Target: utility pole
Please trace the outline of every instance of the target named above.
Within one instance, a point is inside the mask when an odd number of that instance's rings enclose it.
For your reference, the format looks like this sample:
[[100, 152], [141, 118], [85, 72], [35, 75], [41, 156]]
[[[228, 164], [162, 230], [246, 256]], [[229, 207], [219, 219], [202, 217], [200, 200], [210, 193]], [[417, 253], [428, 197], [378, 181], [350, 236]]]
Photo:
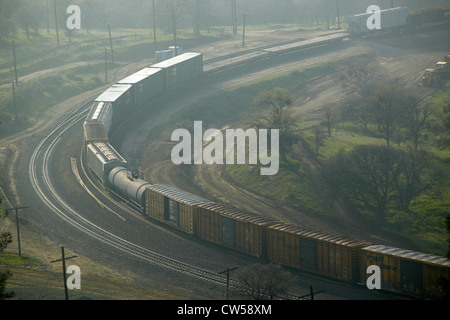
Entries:
[[108, 24], [109, 37], [110, 41], [111, 52], [112, 58], [112, 65], [116, 64], [114, 62], [114, 57], [113, 46], [111, 32], [110, 25]]
[[19, 256], [21, 256], [20, 236], [19, 224], [19, 220], [18, 211], [19, 210], [30, 208], [31, 207], [16, 207], [12, 208], [5, 209], [6, 211], [10, 210], [14, 210], [16, 215], [16, 222], [17, 232], [18, 244], [18, 248]]
[[239, 268], [237, 267], [231, 269], [229, 268], [228, 268], [224, 271], [223, 271], [218, 274], [222, 274], [226, 273], [227, 278], [226, 281], [226, 300], [230, 299], [229, 298], [229, 284], [230, 276], [230, 272], [235, 270]]
[[340, 11], [339, 4], [339, 0], [336, 0], [337, 8], [337, 13], [338, 25], [338, 29], [340, 29]]
[[50, 263], [54, 263], [62, 261], [63, 269], [64, 288], [65, 290], [65, 299], [68, 300], [69, 300], [68, 294], [68, 290], [66, 280], [66, 268], [65, 261], [68, 260], [72, 259], [77, 257], [78, 256], [67, 257], [66, 259], [64, 252], [64, 248], [62, 245], [61, 249], [62, 253], [62, 258], [60, 259], [51, 261]]
[[250, 17], [249, 15], [243, 14], [242, 13], [244, 21], [243, 24], [243, 33], [242, 48], [246, 47], [245, 46], [245, 39], [246, 23], [246, 17]]
[[174, 43], [175, 47], [175, 55], [176, 57], [178, 55], [177, 40], [176, 22], [174, 6], [172, 2], [171, 7], [172, 14], [173, 26]]
[[236, 0], [231, 0], [232, 14], [232, 22], [233, 34], [236, 35], [237, 35], [237, 13], [236, 4]]
[[57, 44], [60, 44], [59, 37], [59, 32], [57, 18], [56, 1], [57, 0], [54, 0], [54, 11], [55, 19], [55, 23], [57, 38]]
[[391, 0], [391, 8], [394, 8], [394, 0]]
[[47, 14], [47, 34], [48, 34], [50, 33], [49, 28], [49, 4], [47, 0], [46, 4]]
[[15, 86], [14, 82], [15, 81], [11, 82], [12, 86], [13, 96], [13, 100], [15, 115], [15, 120], [17, 123], [18, 119], [18, 113], [16, 101]]
[[105, 50], [105, 83], [109, 82], [108, 81], [108, 72], [107, 68], [108, 70], [107, 61], [107, 49], [105, 48], [104, 52]]
[[153, 9], [152, 15], [153, 13], [153, 29], [154, 47], [154, 51], [157, 51], [157, 44], [156, 27], [156, 22], [155, 5], [155, 0], [153, 0], [152, 7], [153, 5], [152, 11]]
[[318, 291], [314, 292], [313, 289], [313, 288], [314, 287], [310, 286], [310, 293], [306, 295], [298, 297], [298, 299], [302, 299], [310, 296], [311, 300], [314, 300], [314, 295], [319, 293], [323, 293], [325, 291], [323, 290]]
[[15, 81], [17, 85], [18, 83], [17, 66], [16, 61], [15, 44], [14, 40], [12, 40], [12, 41], [13, 58], [13, 59], [15, 75]]

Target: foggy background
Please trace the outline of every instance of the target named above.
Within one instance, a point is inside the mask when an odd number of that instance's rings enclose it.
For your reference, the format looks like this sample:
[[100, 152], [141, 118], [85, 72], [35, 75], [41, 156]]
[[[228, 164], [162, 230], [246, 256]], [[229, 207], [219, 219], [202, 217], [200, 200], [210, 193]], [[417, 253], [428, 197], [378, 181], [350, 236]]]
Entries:
[[[83, 0], [56, 0], [58, 23], [61, 28], [66, 28], [65, 23], [69, 15], [65, 12], [69, 5], [78, 5], [81, 9], [82, 30], [87, 32], [91, 29], [107, 28], [108, 23], [113, 28], [143, 28], [147, 29], [153, 27], [153, 1], [155, 5], [155, 15], [158, 28], [169, 31], [172, 27], [172, 4], [176, 17], [177, 28], [192, 28], [195, 33], [217, 27], [226, 28], [232, 25], [232, 0]], [[412, 9], [446, 5], [450, 5], [450, 0], [234, 0], [236, 4], [237, 19], [238, 25], [242, 25], [243, 21], [242, 13], [250, 16], [247, 23], [252, 25], [265, 24], [296, 24], [312, 25], [327, 22], [331, 25], [336, 21], [338, 6], [341, 18], [350, 15], [365, 12], [369, 5], [376, 4], [383, 9], [390, 8], [393, 2], [394, 6], [406, 6]], [[0, 37], [5, 37], [20, 29], [38, 33], [49, 27], [54, 29], [54, 0], [0, 0]]]

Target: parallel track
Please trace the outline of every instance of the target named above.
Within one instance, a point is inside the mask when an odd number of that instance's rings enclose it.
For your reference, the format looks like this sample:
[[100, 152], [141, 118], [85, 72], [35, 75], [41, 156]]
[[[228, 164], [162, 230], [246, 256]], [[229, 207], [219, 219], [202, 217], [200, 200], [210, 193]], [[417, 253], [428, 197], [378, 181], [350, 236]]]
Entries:
[[[65, 221], [77, 229], [108, 245], [158, 266], [166, 268], [211, 282], [222, 285], [226, 285], [226, 277], [217, 273], [191, 265], [182, 262], [157, 253], [119, 237], [108, 231], [94, 224], [79, 214], [72, 208], [59, 196], [51, 182], [48, 173], [49, 159], [54, 148], [61, 136], [80, 121], [85, 119], [87, 111], [85, 110], [71, 115], [64, 121], [43, 140], [34, 151], [30, 161], [29, 172], [32, 185], [36, 193], [47, 206], [56, 214]], [[41, 169], [43, 178], [39, 179], [38, 175], [39, 159], [41, 155], [42, 161]]]
[[[220, 285], [226, 285], [227, 281], [226, 276], [173, 259], [150, 250], [120, 237], [96, 225], [82, 216], [66, 203], [57, 192], [54, 187], [49, 176], [48, 170], [49, 166], [49, 159], [53, 150], [60, 139], [69, 129], [76, 125], [85, 118], [90, 109], [88, 107], [92, 100], [71, 114], [61, 123], [46, 137], [41, 142], [34, 151], [31, 158], [29, 166], [29, 174], [32, 186], [39, 197], [55, 214], [78, 230], [110, 246], [136, 257], [158, 266], [162, 267]], [[243, 55], [260, 50], [296, 42], [297, 40], [290, 42], [286, 42], [274, 45], [242, 52], [239, 54]], [[230, 279], [229, 286], [234, 287], [239, 286], [239, 282], [235, 279]], [[75, 175], [82, 186], [84, 184], [74, 168], [76, 164], [72, 163], [72, 167]], [[206, 64], [215, 61], [225, 60], [231, 56], [226, 56], [216, 60], [205, 62]], [[93, 198], [103, 207], [108, 207], [95, 197]], [[42, 170], [42, 176], [37, 175], [40, 170]], [[285, 298], [295, 299], [297, 297], [291, 296]]]

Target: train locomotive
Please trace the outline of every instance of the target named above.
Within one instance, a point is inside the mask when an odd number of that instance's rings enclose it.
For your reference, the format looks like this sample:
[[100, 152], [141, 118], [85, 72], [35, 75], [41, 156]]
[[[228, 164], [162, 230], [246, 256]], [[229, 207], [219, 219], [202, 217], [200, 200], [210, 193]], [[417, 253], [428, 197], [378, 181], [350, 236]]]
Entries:
[[[444, 294], [440, 281], [444, 279], [450, 279], [450, 261], [444, 258], [401, 249], [381, 246], [364, 241], [325, 234], [317, 231], [307, 230], [259, 215], [247, 212], [191, 194], [172, 186], [162, 185], [154, 185], [138, 178], [132, 174], [125, 159], [111, 145], [108, 138], [111, 128], [119, 124], [132, 110], [164, 92], [203, 75], [203, 57], [201, 53], [188, 52], [148, 67], [120, 81], [108, 89], [93, 102], [91, 110], [83, 125], [86, 160], [89, 169], [103, 186], [124, 198], [139, 208], [145, 217], [179, 231], [189, 236], [197, 238], [225, 249], [239, 252], [265, 262], [280, 264], [294, 269], [317, 274], [336, 280], [357, 284], [364, 284], [367, 277], [366, 269], [370, 265], [378, 265], [383, 272], [382, 289], [406, 294], [417, 297], [439, 298]], [[280, 52], [284, 52], [285, 47], [280, 47]], [[329, 41], [337, 41], [334, 37]]]

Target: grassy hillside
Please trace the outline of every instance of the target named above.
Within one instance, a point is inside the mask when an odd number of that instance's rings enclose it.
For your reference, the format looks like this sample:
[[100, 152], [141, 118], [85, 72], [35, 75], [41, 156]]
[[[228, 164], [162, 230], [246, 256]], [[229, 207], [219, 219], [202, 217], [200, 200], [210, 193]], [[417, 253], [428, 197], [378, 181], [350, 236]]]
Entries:
[[[93, 30], [88, 33], [84, 31], [75, 32], [69, 41], [68, 35], [60, 31], [60, 44], [57, 43], [54, 31], [49, 34], [42, 32], [38, 34], [33, 34], [28, 40], [24, 32], [19, 32], [10, 38], [0, 40], [0, 107], [0, 138], [12, 134], [33, 126], [34, 119], [44, 110], [49, 107], [86, 91], [94, 89], [106, 84], [105, 80], [111, 82], [113, 75], [111, 70], [134, 61], [146, 59], [150, 62], [154, 56], [154, 49], [153, 38], [148, 30], [126, 29], [112, 29], [113, 45], [113, 55], [111, 54], [108, 30]], [[178, 37], [179, 45], [188, 48], [194, 45], [215, 41], [220, 39], [214, 35], [208, 36], [194, 36], [190, 30], [180, 30]], [[172, 34], [158, 34], [158, 49], [166, 48], [172, 44]], [[14, 85], [16, 102], [14, 105], [12, 82], [16, 80], [12, 46], [14, 40], [17, 74], [19, 83]], [[109, 72], [108, 79], [105, 79], [105, 48], [107, 52], [107, 64]], [[114, 56], [114, 64], [111, 62]]]
[[[315, 129], [322, 124], [316, 119], [303, 119], [298, 127], [299, 137], [308, 147], [307, 154], [300, 155], [293, 148], [282, 155], [279, 174], [269, 177], [260, 175], [258, 165], [229, 165], [225, 167], [229, 178], [239, 185], [271, 198], [287, 201], [298, 207], [314, 211], [325, 219], [331, 220], [335, 219], [328, 205], [320, 196], [321, 188], [313, 183], [314, 174], [307, 171], [302, 162], [301, 157], [311, 157], [320, 165], [325, 166], [328, 160], [341, 151], [350, 152], [358, 145], [385, 145], [386, 141], [375, 134], [375, 128], [369, 128], [368, 133], [352, 122], [334, 121], [330, 137], [325, 133], [317, 154], [314, 141]], [[364, 53], [353, 57], [316, 65], [287, 74], [274, 76], [247, 84], [243, 87], [228, 91], [206, 98], [174, 115], [174, 119], [181, 127], [190, 128], [194, 120], [198, 120], [195, 115], [202, 114], [205, 127], [220, 128], [228, 124], [235, 128], [249, 127], [248, 116], [252, 110], [253, 100], [258, 93], [278, 87], [288, 88], [297, 98], [302, 95], [308, 82], [317, 79], [331, 72], [338, 72], [359, 61], [364, 61], [373, 58]], [[412, 202], [408, 213], [390, 207], [382, 227], [388, 231], [406, 237], [424, 251], [437, 254], [446, 254], [446, 235], [444, 223], [445, 217], [450, 210], [450, 151], [437, 148], [434, 143], [433, 131], [426, 134], [430, 138], [425, 141], [425, 148], [432, 158], [431, 163], [434, 171], [439, 173], [440, 179], [435, 181], [433, 190], [418, 197]], [[450, 96], [449, 85], [429, 99], [436, 108]], [[361, 212], [369, 222], [377, 223], [373, 217]]]

